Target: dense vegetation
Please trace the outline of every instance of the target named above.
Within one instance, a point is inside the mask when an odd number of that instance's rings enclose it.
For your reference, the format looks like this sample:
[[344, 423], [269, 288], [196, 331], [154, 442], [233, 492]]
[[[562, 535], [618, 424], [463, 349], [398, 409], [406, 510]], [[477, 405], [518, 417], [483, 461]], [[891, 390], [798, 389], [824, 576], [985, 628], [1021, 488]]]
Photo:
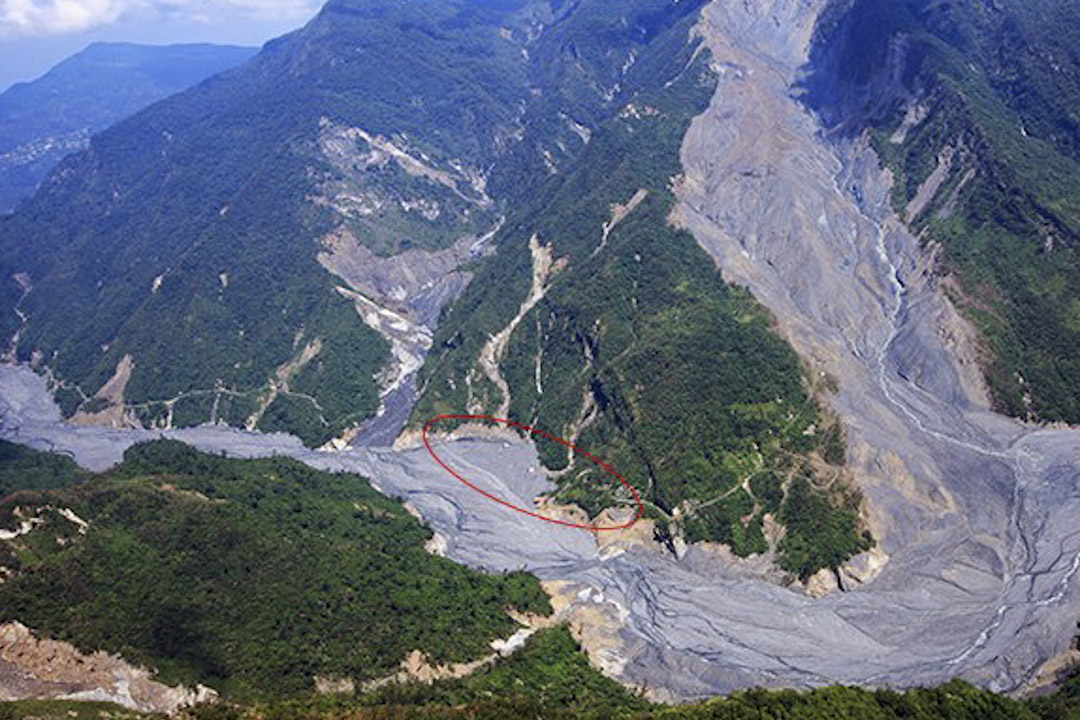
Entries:
[[[667, 222], [674, 200], [668, 184], [680, 172], [679, 149], [688, 124], [707, 104], [715, 87], [704, 54], [691, 62], [697, 45], [686, 38], [696, 4], [655, 16], [650, 2], [624, 9], [631, 19], [624, 29], [600, 25], [608, 43], [635, 49], [636, 58], [609, 104], [592, 111], [596, 121], [581, 155], [530, 192], [499, 238], [499, 249], [442, 322], [423, 374], [425, 390], [413, 414], [413, 422], [479, 405], [493, 413], [504, 396], [476, 365], [485, 342], [512, 319], [530, 285], [532, 262], [527, 240], [534, 235], [567, 265], [556, 271], [546, 295], [525, 315], [511, 336], [499, 368], [510, 389], [509, 417], [572, 438], [604, 458], [645, 495], [650, 512], [668, 533], [677, 530], [688, 539], [726, 543], [742, 556], [769, 550], [762, 519], [802, 516], [794, 507], [782, 511], [786, 486], [802, 473], [799, 455], [822, 447], [823, 419], [808, 391], [797, 355], [774, 333], [769, 316], [745, 291], [724, 285], [712, 261], [689, 234], [675, 229]], [[779, 549], [786, 566], [802, 577], [835, 565], [868, 546], [859, 531], [856, 511], [813, 489], [814, 508], [836, 532], [804, 534]], [[560, 498], [583, 507], [590, 514], [626, 502], [603, 472], [587, 463], [568, 469], [560, 481]], [[603, 225], [611, 221], [612, 205], [627, 203], [640, 189], [648, 192], [643, 201], [604, 238]], [[546, 467], [563, 470], [569, 459], [564, 447], [550, 442], [539, 446]], [[588, 58], [591, 45], [581, 38], [580, 54]], [[628, 40], [648, 36], [646, 45]]]
[[788, 487], [786, 497], [776, 511], [787, 533], [781, 543], [780, 565], [800, 577], [805, 578], [822, 568], [837, 568], [852, 555], [872, 547], [873, 541], [868, 531], [859, 532], [856, 495], [850, 493], [832, 498], [816, 490], [806, 477], [797, 477]]
[[91, 135], [163, 98], [192, 86], [210, 76], [241, 64], [255, 53], [254, 48], [202, 44], [157, 46], [122, 43], [95, 43], [60, 63], [38, 79], [16, 85], [0, 94], [0, 212], [11, 211], [19, 201], [28, 196], [65, 155], [85, 147]]
[[12, 702], [0, 702], [0, 720], [20, 720], [34, 718], [41, 720], [143, 720], [147, 718], [160, 718], [164, 716], [146, 714], [126, 709], [110, 703], [101, 702], [41, 700], [25, 700]]
[[[535, 578], [521, 573], [490, 577], [427, 553], [422, 546], [431, 535], [397, 502], [383, 497], [358, 476], [325, 474], [286, 459], [239, 461], [202, 454], [173, 441], [161, 441], [129, 449], [121, 466], [63, 491], [11, 493], [0, 506], [0, 525], [10, 528], [18, 517], [39, 516], [46, 522], [26, 535], [0, 544], [3, 564], [14, 574], [0, 585], [0, 621], [18, 620], [49, 636], [67, 640], [86, 650], [105, 649], [159, 670], [166, 682], [205, 683], [236, 699], [307, 693], [315, 676], [367, 679], [392, 671], [410, 650], [421, 649], [435, 662], [462, 661], [485, 654], [491, 638], [507, 636], [518, 627], [506, 614], [507, 606], [541, 614], [550, 608]], [[36, 468], [23, 457], [15, 457], [3, 476], [26, 472], [27, 487], [42, 486], [39, 477], [53, 466], [44, 454]], [[90, 525], [85, 534], [52, 508], [69, 508]]]
[[565, 625], [542, 630], [528, 640], [524, 648], [509, 657], [463, 679], [441, 681], [428, 685], [416, 683], [392, 685], [372, 693], [359, 695], [358, 704], [370, 707], [389, 705], [460, 705], [479, 702], [491, 698], [506, 698], [521, 696], [535, 698], [547, 707], [582, 714], [599, 711], [624, 713], [646, 709], [650, 704], [621, 685], [605, 677], [593, 668]]
[[222, 708], [196, 709], [193, 720], [232, 720], [239, 718], [318, 720], [356, 720], [430, 718], [450, 719], [569, 718], [614, 718], [638, 720], [831, 720], [842, 718], [862, 720], [1075, 720], [1080, 714], [1080, 676], [1073, 676], [1054, 694], [1020, 702], [955, 680], [937, 687], [898, 692], [888, 689], [870, 690], [837, 686], [808, 691], [754, 690], [676, 708], [652, 704], [599, 674], [587, 664], [567, 631], [560, 627], [537, 634], [521, 652], [472, 677], [426, 685], [394, 686], [374, 694], [346, 697], [313, 699], [246, 709], [244, 714]]
[[0, 498], [18, 490], [48, 490], [68, 487], [75, 484], [84, 478], [85, 474], [72, 459], [66, 456], [36, 451], [22, 445], [0, 440]]
[[[248, 706], [204, 705], [186, 713], [187, 720], [515, 720], [522, 718], [567, 719], [676, 720], [833, 720], [840, 717], [861, 720], [1071, 720], [1080, 714], [1080, 683], [1074, 678], [1053, 695], [1020, 702], [956, 681], [934, 688], [903, 691], [831, 687], [806, 692], [754, 690], [675, 708], [648, 703], [591, 668], [564, 627], [538, 632], [520, 652], [466, 678], [425, 685], [399, 685], [359, 696], [310, 697]], [[0, 720], [34, 717], [44, 720], [131, 718], [133, 714], [112, 706], [54, 702], [0, 703]]]
[[[951, 280], [945, 288], [985, 337], [985, 372], [996, 406], [1010, 414], [1039, 420], [1080, 422], [1080, 165], [1080, 60], [1074, 51], [1080, 35], [1080, 6], [1065, 2], [1018, 0], [990, 3], [927, 0], [835, 1], [821, 23], [811, 84], [813, 102], [832, 122], [844, 121], [843, 130], [853, 134], [872, 127], [875, 146], [895, 175], [894, 202], [902, 216], [911, 208], [910, 226], [928, 243], [942, 247], [941, 269]], [[910, 204], [948, 147], [952, 163], [939, 189], [922, 209]], [[924, 109], [904, 122], [910, 106]]]

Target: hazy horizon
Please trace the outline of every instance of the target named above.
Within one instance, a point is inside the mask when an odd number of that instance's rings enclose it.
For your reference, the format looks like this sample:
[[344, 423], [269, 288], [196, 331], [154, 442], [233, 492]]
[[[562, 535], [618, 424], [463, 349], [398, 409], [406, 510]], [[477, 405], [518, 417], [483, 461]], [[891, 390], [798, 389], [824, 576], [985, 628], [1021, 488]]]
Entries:
[[77, 0], [74, 4], [82, 10], [73, 17], [60, 17], [56, 11], [50, 15], [28, 11], [20, 0], [0, 0], [0, 93], [17, 83], [35, 80], [62, 61], [96, 42], [127, 42], [152, 45], [203, 43], [255, 46], [302, 26], [317, 10], [321, 3], [308, 0], [211, 0], [157, 5], [126, 0]]

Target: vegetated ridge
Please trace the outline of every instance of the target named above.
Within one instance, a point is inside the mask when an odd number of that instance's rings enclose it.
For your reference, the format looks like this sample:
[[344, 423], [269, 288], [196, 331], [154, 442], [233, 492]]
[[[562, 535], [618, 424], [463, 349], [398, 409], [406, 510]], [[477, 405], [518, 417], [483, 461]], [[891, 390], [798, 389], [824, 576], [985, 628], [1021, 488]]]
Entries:
[[0, 505], [0, 622], [20, 622], [47, 637], [68, 641], [87, 652], [105, 649], [156, 672], [168, 684], [207, 685], [235, 700], [311, 693], [316, 677], [358, 683], [393, 672], [409, 653], [420, 650], [434, 664], [469, 660], [490, 653], [489, 640], [510, 636], [522, 627], [507, 614], [508, 609], [541, 615], [551, 608], [535, 577], [520, 573], [487, 576], [424, 550], [431, 535], [399, 502], [379, 494], [357, 475], [321, 473], [291, 459], [231, 460], [198, 452], [176, 441], [159, 441], [130, 448], [122, 465], [100, 475], [84, 473], [63, 458], [1, 445], [0, 476], [12, 480]]
[[[850, 716], [866, 720], [1065, 720], [1074, 716], [1080, 702], [1080, 691], [1074, 678], [1053, 695], [1022, 701], [1013, 700], [956, 680], [939, 687], [898, 692], [888, 689], [868, 690], [837, 686], [804, 692], [755, 690], [677, 707], [662, 707], [643, 700], [590, 667], [566, 627], [538, 631], [521, 651], [500, 661], [485, 673], [461, 679], [390, 686], [375, 692], [274, 701], [247, 706], [225, 705], [200, 705], [180, 715], [187, 720], [265, 720], [288, 717], [294, 720], [372, 720], [385, 718], [454, 720], [468, 718], [494, 720], [528, 717], [639, 720], [677, 720], [789, 718], [796, 720], [823, 720]], [[0, 704], [0, 719], [33, 717], [47, 720], [161, 717], [127, 712], [114, 706], [56, 701], [26, 701]]]

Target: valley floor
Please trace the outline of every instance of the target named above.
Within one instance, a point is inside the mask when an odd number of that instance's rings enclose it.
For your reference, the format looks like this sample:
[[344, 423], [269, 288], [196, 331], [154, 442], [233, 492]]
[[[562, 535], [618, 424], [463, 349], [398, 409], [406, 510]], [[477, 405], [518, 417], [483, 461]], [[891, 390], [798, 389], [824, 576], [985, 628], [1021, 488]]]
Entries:
[[[165, 434], [205, 450], [247, 458], [285, 453], [319, 469], [352, 471], [371, 478], [382, 492], [408, 500], [446, 542], [445, 553], [454, 560], [486, 570], [529, 570], [550, 584], [569, 617], [599, 630], [583, 642], [592, 659], [609, 675], [646, 688], [655, 700], [691, 699], [753, 686], [808, 686], [832, 683], [926, 685], [961, 675], [1004, 691], [1019, 691], [1067, 642], [1080, 609], [1080, 593], [1072, 584], [1075, 553], [1062, 552], [1076, 538], [1054, 531], [1056, 516], [1075, 517], [1066, 485], [1048, 523], [1025, 539], [1043, 569], [1032, 575], [1017, 575], [1003, 588], [993, 586], [972, 570], [967, 577], [950, 570], [939, 578], [909, 571], [894, 557], [883, 576], [863, 589], [816, 599], [756, 578], [694, 547], [680, 560], [634, 535], [607, 539], [601, 548], [590, 533], [540, 522], [486, 501], [444, 473], [423, 449], [358, 448], [340, 453], [311, 451], [294, 438], [208, 427], [166, 432], [80, 428], [62, 424], [40, 378], [24, 368], [0, 367], [0, 402], [4, 438], [72, 455], [86, 467], [101, 469], [116, 463], [129, 445]], [[549, 487], [531, 444], [472, 439], [450, 442], [439, 454], [499, 495], [526, 505]], [[953, 549], [931, 538], [910, 551], [925, 559]], [[1046, 470], [1048, 479], [1069, 469], [1060, 465]], [[1011, 592], [1027, 599], [1003, 604]]]

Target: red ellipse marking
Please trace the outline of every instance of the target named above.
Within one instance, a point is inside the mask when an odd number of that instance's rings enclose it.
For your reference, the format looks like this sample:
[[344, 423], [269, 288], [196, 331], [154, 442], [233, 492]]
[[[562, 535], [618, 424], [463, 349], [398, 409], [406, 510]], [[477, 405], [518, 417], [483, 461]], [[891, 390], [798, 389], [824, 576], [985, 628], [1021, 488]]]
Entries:
[[[614, 470], [611, 466], [569, 442], [544, 431], [512, 420], [485, 415], [453, 414], [443, 414], [432, 418], [426, 422], [422, 429], [422, 437], [425, 447], [436, 462], [451, 475], [471, 489], [488, 499], [523, 514], [554, 524], [597, 532], [624, 529], [630, 527], [644, 516], [644, 505], [637, 490]], [[600, 526], [569, 522], [548, 517], [517, 506], [476, 486], [455, 471], [436, 454], [430, 443], [428, 436], [428, 429], [437, 422], [451, 420], [483, 420], [518, 428], [566, 446], [576, 453], [585, 457], [621, 482], [631, 493], [637, 505], [637, 511], [634, 517], [624, 524], [612, 526]]]

